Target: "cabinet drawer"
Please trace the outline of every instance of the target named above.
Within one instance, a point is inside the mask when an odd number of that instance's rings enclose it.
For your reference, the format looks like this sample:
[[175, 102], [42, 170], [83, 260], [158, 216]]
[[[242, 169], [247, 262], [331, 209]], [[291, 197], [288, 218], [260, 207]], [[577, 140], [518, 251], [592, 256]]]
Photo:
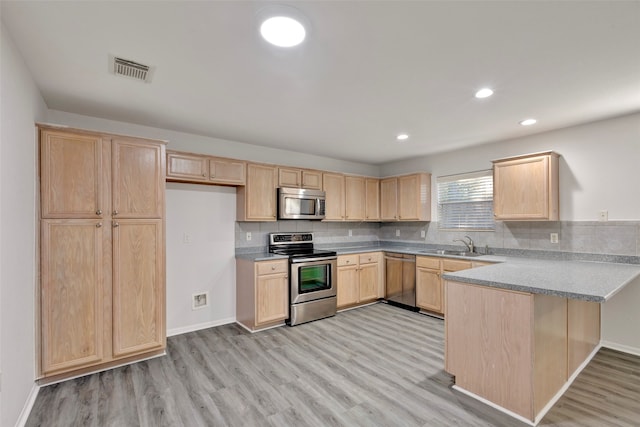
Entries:
[[260, 275], [280, 273], [286, 273], [288, 270], [288, 262], [285, 260], [281, 260], [277, 261], [257, 262], [257, 274]]
[[462, 270], [469, 269], [473, 266], [470, 261], [466, 261], [449, 259], [443, 259], [443, 270], [452, 272]]
[[364, 254], [360, 254], [359, 257], [359, 264], [375, 263], [379, 262], [380, 258], [380, 253], [366, 253]]
[[416, 263], [417, 267], [427, 268], [431, 269], [435, 269], [439, 270], [440, 268], [440, 263], [441, 259], [439, 258], [425, 257], [418, 256], [417, 258], [416, 256]]
[[337, 261], [337, 265], [340, 266], [357, 265], [358, 263], [358, 259], [359, 255], [358, 254], [354, 254], [352, 255], [347, 255], [339, 256]]

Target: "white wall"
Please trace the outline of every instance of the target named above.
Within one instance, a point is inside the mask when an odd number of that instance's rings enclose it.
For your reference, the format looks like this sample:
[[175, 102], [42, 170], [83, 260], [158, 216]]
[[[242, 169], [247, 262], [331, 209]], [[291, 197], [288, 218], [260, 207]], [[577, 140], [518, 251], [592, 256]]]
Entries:
[[[640, 220], [640, 188], [637, 184], [640, 161], [640, 113], [539, 134], [528, 137], [494, 143], [381, 165], [381, 176], [385, 176], [418, 171], [430, 171], [433, 177], [432, 184], [435, 193], [435, 177], [486, 169], [491, 169], [491, 160], [516, 155], [542, 151], [553, 150], [562, 155], [560, 162], [560, 219], [568, 221], [597, 221], [599, 210], [609, 210], [609, 220]], [[436, 203], [432, 203], [432, 217], [436, 218]]]
[[[166, 199], [167, 313], [167, 327], [169, 336], [235, 321], [235, 211], [236, 191], [234, 187], [209, 186], [189, 184], [167, 183]], [[209, 307], [192, 310], [192, 293], [209, 292]], [[184, 242], [186, 233], [189, 242]]]
[[150, 138], [169, 140], [169, 149], [234, 158], [259, 162], [303, 167], [308, 168], [372, 176], [378, 176], [379, 172], [378, 166], [341, 160], [265, 147], [238, 142], [213, 138], [156, 128], [63, 112], [55, 110], [48, 110], [47, 121], [52, 123], [93, 130]]
[[0, 425], [5, 426], [15, 425], [34, 390], [35, 366], [35, 331], [34, 327], [35, 313], [37, 213], [36, 208], [36, 134], [34, 122], [45, 118], [46, 106], [36, 87], [32, 78], [5, 27], [0, 22], [0, 102], [1, 106], [0, 119], [0, 233], [1, 237], [0, 248], [0, 365], [2, 373], [0, 403]]
[[640, 325], [640, 293], [640, 278], [637, 278], [615, 295], [608, 301], [602, 305], [601, 310], [602, 323], [601, 328], [601, 337], [604, 345], [608, 347], [635, 354], [640, 355], [640, 333], [637, 326]]

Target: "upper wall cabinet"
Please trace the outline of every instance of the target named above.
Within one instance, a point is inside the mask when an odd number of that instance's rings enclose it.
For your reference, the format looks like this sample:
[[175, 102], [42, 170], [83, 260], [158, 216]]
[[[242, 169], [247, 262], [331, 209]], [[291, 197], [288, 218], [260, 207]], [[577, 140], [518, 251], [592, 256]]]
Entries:
[[493, 161], [494, 187], [494, 214], [496, 220], [544, 220], [557, 221], [559, 217], [559, 155], [554, 151], [545, 152], [497, 160]]
[[278, 187], [288, 187], [309, 189], [322, 190], [322, 172], [318, 171], [298, 169], [294, 168], [278, 167]]
[[238, 186], [245, 185], [245, 171], [246, 163], [238, 160], [215, 157], [181, 152], [167, 151], [167, 181], [182, 182], [191, 182]]
[[345, 219], [345, 179], [344, 175], [335, 173], [323, 173], [323, 190], [326, 194], [325, 211], [325, 221], [341, 221]]
[[248, 163], [247, 167], [246, 184], [244, 187], [238, 187], [236, 200], [237, 204], [236, 212], [238, 221], [275, 221], [277, 210], [276, 199], [277, 177], [278, 173], [276, 167], [271, 165], [257, 164]]
[[382, 179], [380, 182], [381, 205], [381, 221], [430, 221], [431, 217], [430, 197], [431, 191], [431, 183], [430, 174], [424, 173], [419, 173], [402, 176]]
[[40, 155], [41, 161], [41, 197], [42, 218], [100, 218], [105, 210], [110, 208], [107, 191], [110, 168], [110, 140], [103, 140], [102, 135], [90, 134], [84, 134], [62, 130], [42, 130], [41, 135]]

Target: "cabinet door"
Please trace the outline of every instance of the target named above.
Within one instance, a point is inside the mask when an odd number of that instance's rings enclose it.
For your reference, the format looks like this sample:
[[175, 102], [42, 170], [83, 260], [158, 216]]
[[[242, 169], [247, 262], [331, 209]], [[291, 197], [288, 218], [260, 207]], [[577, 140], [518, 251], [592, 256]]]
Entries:
[[341, 221], [344, 220], [345, 214], [345, 208], [344, 204], [345, 194], [345, 180], [343, 175], [339, 174], [323, 173], [323, 189], [326, 193], [325, 220]]
[[302, 171], [299, 169], [282, 168], [278, 168], [278, 187], [292, 187], [296, 188], [301, 187], [302, 179]]
[[[494, 208], [495, 218], [499, 220], [539, 220], [543, 219], [558, 220], [558, 203], [557, 156], [542, 155], [494, 163]], [[552, 160], [554, 164], [553, 171], [550, 169]]]
[[365, 220], [370, 221], [380, 221], [380, 180], [373, 178], [367, 178], [365, 185]]
[[113, 183], [112, 191], [113, 209], [113, 216], [119, 218], [162, 218], [164, 211], [165, 165], [165, 149], [164, 144], [125, 139], [114, 139], [112, 145]]
[[288, 298], [288, 276], [285, 272], [280, 274], [262, 275], [257, 276], [256, 291], [256, 314], [256, 325], [283, 320], [287, 318], [289, 313]]
[[99, 136], [78, 134], [74, 133], [50, 130], [41, 130], [40, 147], [41, 171], [41, 206], [43, 218], [99, 218], [108, 209], [105, 189], [103, 172], [108, 173], [108, 168], [102, 162], [109, 162], [108, 146]]
[[240, 191], [237, 197], [241, 197], [244, 195], [246, 215], [245, 220], [257, 220], [272, 221], [276, 220], [276, 195], [277, 171], [275, 167], [267, 165], [253, 164], [247, 164], [247, 180], [244, 194]]
[[439, 270], [426, 269], [418, 267], [417, 269], [416, 284], [416, 303], [418, 307], [438, 313], [443, 313], [443, 287]]
[[113, 351], [115, 359], [155, 349], [159, 349], [165, 347], [165, 302], [163, 220], [143, 219], [114, 219], [112, 223], [113, 237]]
[[321, 190], [322, 188], [322, 174], [320, 171], [304, 170], [302, 172], [302, 187], [306, 189], [310, 189]]
[[359, 302], [371, 301], [377, 299], [378, 295], [378, 287], [380, 278], [379, 275], [379, 263], [371, 263], [369, 264], [360, 265], [359, 278]]
[[245, 185], [245, 162], [229, 160], [229, 159], [214, 158], [209, 160], [209, 180], [214, 183], [233, 185]]
[[80, 219], [76, 220], [41, 220], [41, 305], [42, 373], [46, 374], [67, 371], [99, 363], [103, 360], [104, 290], [103, 235], [106, 229], [100, 220]]
[[204, 156], [183, 153], [169, 152], [167, 154], [167, 168], [166, 177], [171, 180], [178, 181], [185, 181], [208, 182], [208, 158]]
[[345, 219], [349, 221], [355, 220], [360, 221], [365, 220], [365, 178], [361, 177], [347, 176], [345, 179]]
[[380, 202], [381, 220], [386, 221], [393, 221], [397, 220], [397, 178], [388, 178], [380, 180]]
[[337, 267], [337, 307], [339, 308], [355, 304], [359, 301], [358, 270], [357, 264], [352, 266]]

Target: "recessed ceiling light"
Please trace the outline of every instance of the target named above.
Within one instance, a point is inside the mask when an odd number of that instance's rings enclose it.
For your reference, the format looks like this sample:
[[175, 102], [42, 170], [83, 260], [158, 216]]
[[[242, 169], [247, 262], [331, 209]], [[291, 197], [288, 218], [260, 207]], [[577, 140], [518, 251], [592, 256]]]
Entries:
[[485, 98], [489, 97], [494, 94], [493, 90], [492, 90], [488, 88], [483, 88], [476, 92], [475, 97], [478, 98]]
[[306, 31], [302, 23], [295, 19], [287, 16], [273, 16], [264, 20], [260, 27], [260, 33], [265, 40], [274, 45], [281, 47], [292, 47], [298, 45], [303, 42], [306, 36]]
[[525, 126], [529, 126], [534, 124], [538, 121], [536, 119], [532, 119], [532, 118], [530, 119], [526, 119], [522, 121], [519, 122], [520, 125]]
[[405, 133], [401, 133], [396, 136], [396, 139], [399, 141], [404, 141], [408, 139], [409, 137], [409, 135]]

